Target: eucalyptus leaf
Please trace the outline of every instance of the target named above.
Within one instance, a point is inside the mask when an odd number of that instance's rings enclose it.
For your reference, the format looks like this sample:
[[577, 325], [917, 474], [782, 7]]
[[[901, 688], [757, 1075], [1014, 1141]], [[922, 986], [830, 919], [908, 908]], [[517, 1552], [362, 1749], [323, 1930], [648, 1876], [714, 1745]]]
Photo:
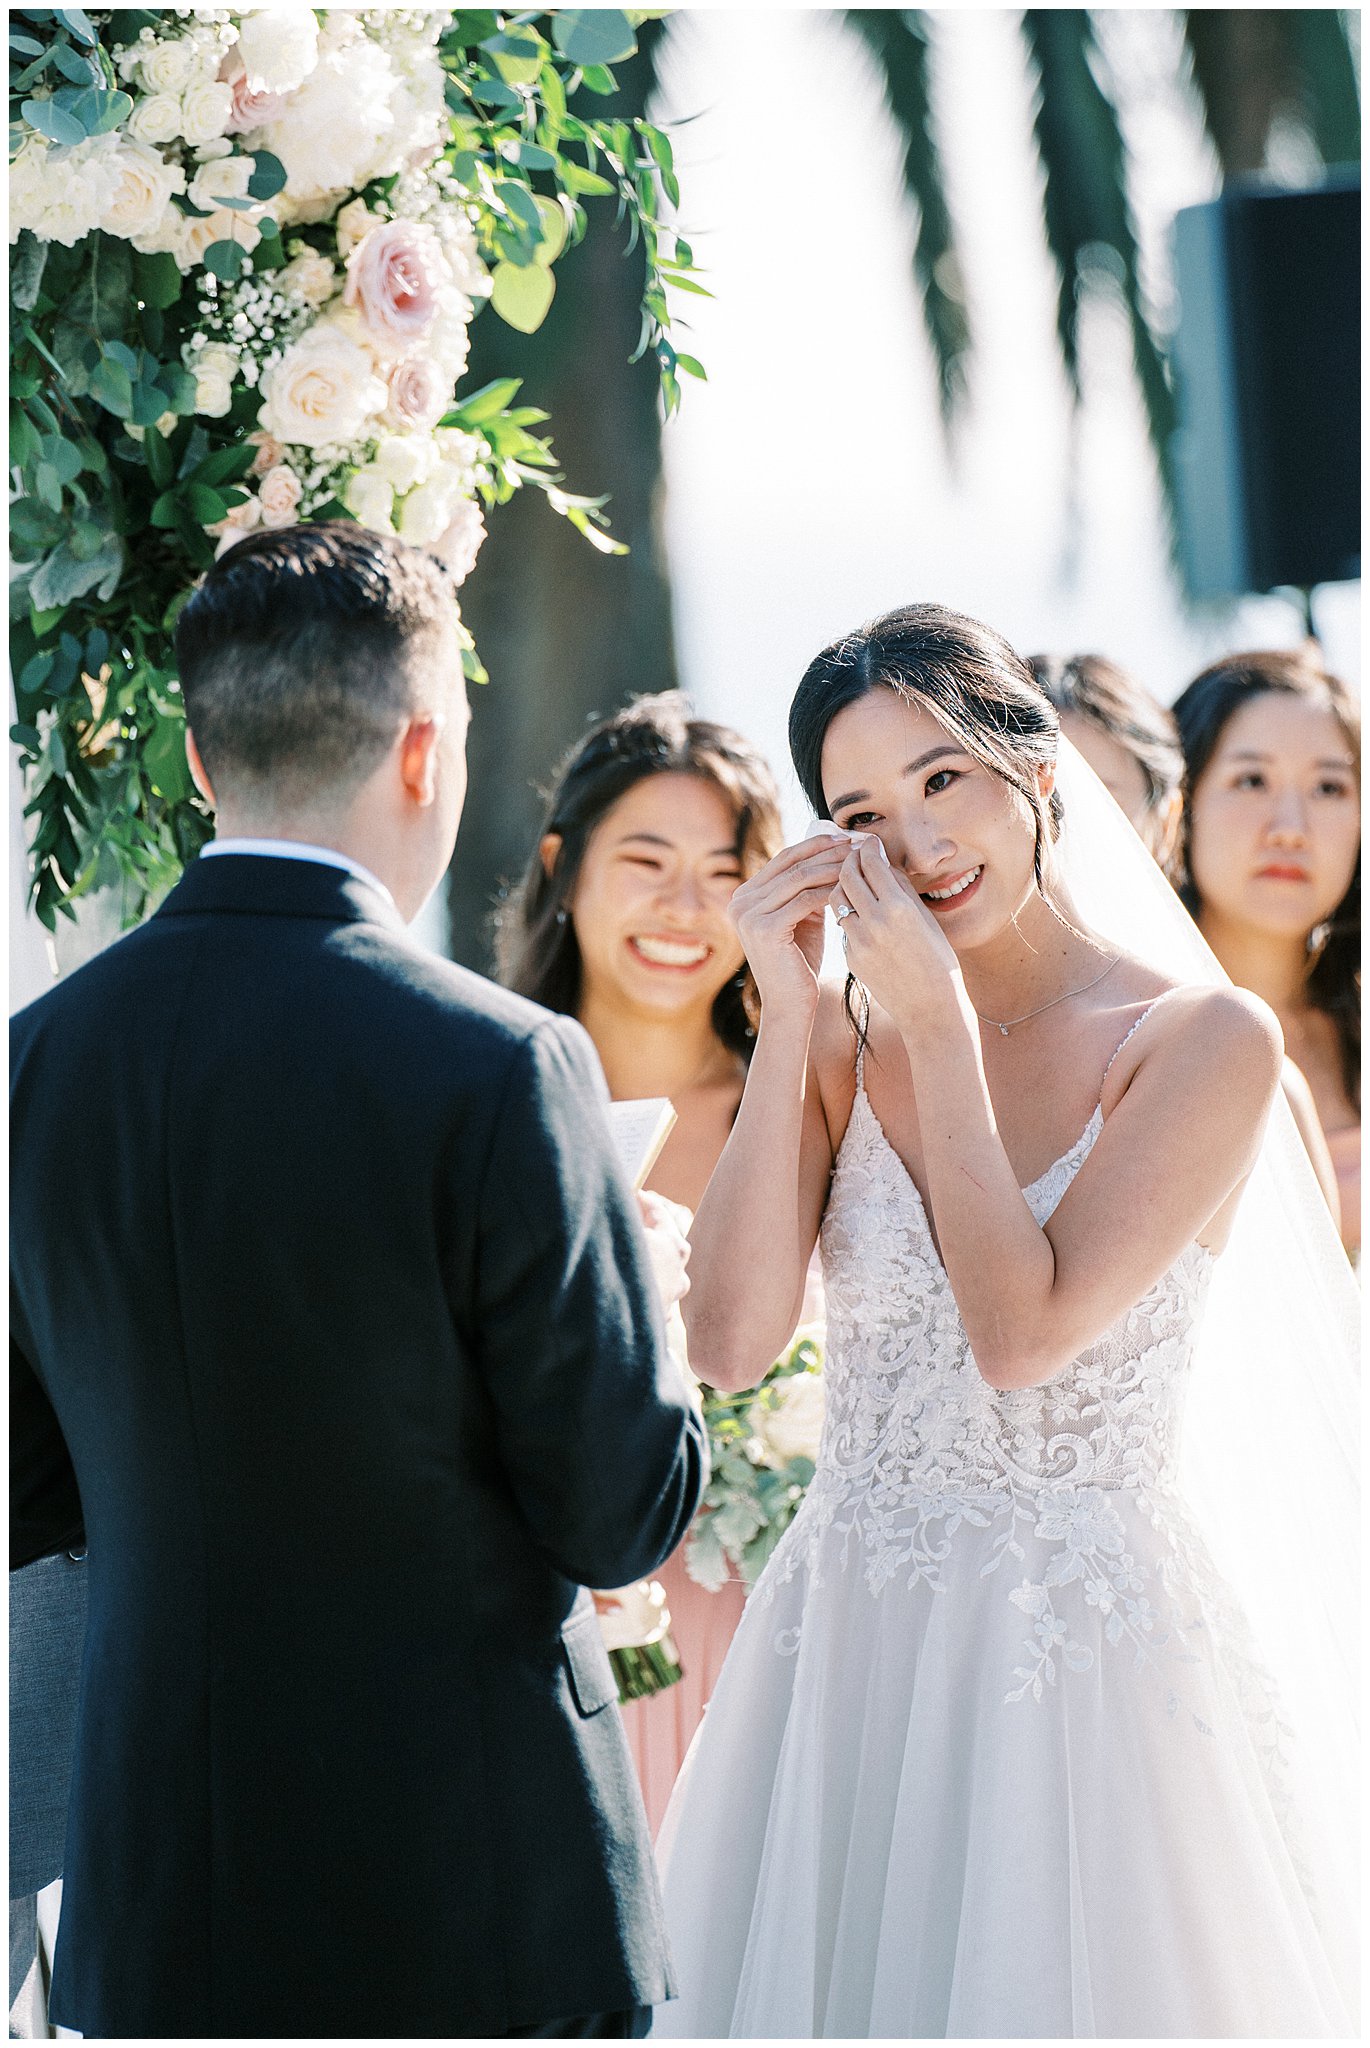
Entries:
[[134, 274], [136, 293], [144, 305], [162, 311], [175, 305], [181, 294], [183, 279], [175, 258], [168, 250], [152, 254], [134, 253]]
[[11, 256], [10, 269], [10, 293], [13, 304], [22, 311], [32, 310], [38, 299], [50, 244], [34, 236], [30, 230], [24, 229], [20, 234]]
[[583, 67], [606, 66], [633, 55], [637, 47], [635, 34], [626, 14], [613, 8], [559, 9], [552, 18], [552, 35], [557, 48], [570, 63]]
[[50, 435], [44, 437], [42, 446], [43, 460], [50, 465], [63, 484], [73, 482], [80, 473], [83, 466], [80, 451], [74, 443], [62, 437]]
[[60, 70], [66, 78], [79, 85], [86, 86], [99, 82], [102, 75], [98, 63], [91, 58], [82, 55], [68, 43], [60, 42], [53, 46], [53, 58], [56, 68]]
[[540, 264], [521, 267], [508, 262], [499, 262], [492, 273], [491, 305], [504, 321], [519, 332], [531, 334], [540, 327], [551, 305], [555, 292], [555, 280], [550, 269]]
[[131, 417], [133, 392], [132, 381], [125, 367], [103, 355], [90, 374], [89, 391], [98, 403], [118, 418], [127, 420]]
[[123, 566], [123, 550], [117, 538], [109, 534], [95, 552], [85, 559], [79, 558], [65, 540], [38, 567], [29, 586], [34, 609], [46, 610], [64, 606], [102, 585], [101, 595], [111, 595]]
[[50, 99], [31, 98], [23, 101], [20, 110], [25, 120], [51, 141], [60, 145], [72, 146], [86, 139], [86, 130], [84, 125]]
[[203, 259], [204, 267], [213, 275], [226, 281], [235, 281], [241, 276], [246, 253], [241, 244], [229, 239], [222, 239], [209, 244], [204, 253]]
[[133, 300], [133, 267], [131, 246], [122, 239], [100, 232], [88, 239], [89, 252], [81, 279], [66, 308], [70, 319], [104, 337], [116, 338], [122, 335], [128, 323]]
[[271, 199], [283, 189], [288, 176], [280, 158], [265, 150], [253, 153], [254, 171], [248, 183], [248, 192], [252, 199], [262, 202]]

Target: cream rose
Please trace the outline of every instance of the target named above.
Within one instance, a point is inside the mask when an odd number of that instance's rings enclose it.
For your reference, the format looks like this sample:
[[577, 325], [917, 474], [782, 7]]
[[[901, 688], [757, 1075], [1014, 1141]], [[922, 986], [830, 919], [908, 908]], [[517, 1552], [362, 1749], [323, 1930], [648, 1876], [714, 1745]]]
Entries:
[[349, 480], [343, 492], [343, 502], [361, 524], [376, 532], [392, 532], [393, 490], [384, 479], [368, 468], [357, 471]]
[[411, 490], [431, 474], [438, 461], [438, 453], [430, 437], [414, 433], [389, 436], [381, 440], [368, 468], [381, 477], [398, 493], [402, 494]]
[[179, 96], [189, 83], [196, 68], [195, 48], [186, 40], [178, 38], [139, 47], [137, 54], [137, 70], [139, 79], [146, 93]]
[[231, 155], [213, 158], [201, 164], [191, 180], [188, 196], [193, 204], [202, 209], [212, 210], [224, 199], [244, 199], [248, 197], [247, 188], [254, 173], [255, 166], [252, 157]]
[[318, 60], [318, 23], [313, 10], [300, 4], [263, 9], [243, 16], [239, 24], [237, 53], [254, 91], [282, 94], [295, 90], [314, 69]]
[[233, 96], [230, 87], [216, 79], [193, 85], [181, 101], [182, 132], [187, 143], [194, 148], [222, 137], [233, 110]]
[[426, 545], [437, 540], [451, 522], [455, 506], [456, 494], [449, 480], [440, 473], [419, 485], [406, 496], [399, 512], [398, 529], [403, 538], [419, 545]]
[[250, 496], [241, 503], [233, 507], [223, 520], [213, 523], [204, 530], [211, 536], [218, 536], [216, 560], [248, 532], [256, 528], [261, 522], [262, 508], [257, 498]]
[[798, 1456], [816, 1461], [824, 1417], [825, 1396], [821, 1373], [801, 1372], [777, 1381], [748, 1411], [748, 1424], [774, 1463], [781, 1465]]
[[179, 98], [170, 93], [156, 93], [140, 99], [128, 121], [126, 132], [135, 140], [150, 145], [165, 144], [182, 137], [182, 105]]
[[100, 225], [106, 232], [128, 239], [156, 232], [170, 208], [173, 194], [184, 189], [185, 179], [181, 166], [166, 161], [157, 150], [121, 136], [110, 158], [119, 179], [101, 217]]
[[434, 230], [420, 223], [398, 219], [373, 228], [353, 250], [348, 260], [344, 302], [358, 311], [378, 345], [396, 354], [411, 348], [425, 337], [438, 312], [439, 293], [451, 280]]
[[389, 397], [384, 418], [392, 425], [424, 431], [432, 429], [447, 409], [453, 396], [453, 381], [433, 359], [424, 353], [402, 359], [390, 372], [388, 380]]
[[232, 382], [219, 368], [196, 366], [195, 412], [206, 417], [223, 417], [230, 410], [232, 399]]
[[308, 305], [322, 305], [333, 295], [337, 282], [337, 274], [333, 265], [320, 253], [309, 251], [295, 258], [276, 274], [274, 281], [278, 288], [301, 299]]
[[261, 506], [261, 524], [268, 528], [283, 527], [296, 522], [302, 491], [300, 479], [289, 465], [281, 463], [268, 470], [262, 478], [258, 493]]
[[285, 452], [282, 444], [270, 435], [259, 429], [247, 435], [248, 443], [257, 449], [250, 474], [258, 476], [262, 475], [282, 462]]
[[610, 1651], [656, 1643], [668, 1633], [671, 1620], [664, 1589], [659, 1581], [642, 1580], [631, 1586], [596, 1594], [595, 1601], [605, 1648]]
[[339, 256], [345, 259], [374, 227], [381, 224], [381, 217], [371, 212], [359, 196], [343, 206], [336, 217], [335, 226]]
[[387, 399], [386, 388], [376, 375], [367, 352], [325, 321], [313, 328], [292, 345], [263, 378], [264, 401], [259, 423], [284, 444], [313, 446], [357, 440], [366, 421], [381, 410]]
[[183, 220], [176, 249], [177, 259], [183, 271], [191, 269], [201, 262], [208, 247], [218, 240], [236, 240], [248, 254], [261, 241], [261, 229], [250, 214], [235, 210], [221, 209], [203, 217], [187, 217]]

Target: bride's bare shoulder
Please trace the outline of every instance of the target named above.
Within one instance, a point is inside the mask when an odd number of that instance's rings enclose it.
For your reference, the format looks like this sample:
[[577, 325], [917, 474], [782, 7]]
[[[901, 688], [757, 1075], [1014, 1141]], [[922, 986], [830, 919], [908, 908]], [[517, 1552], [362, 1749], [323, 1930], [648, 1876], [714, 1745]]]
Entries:
[[1249, 1094], [1255, 1099], [1272, 1096], [1280, 1078], [1284, 1054], [1282, 1031], [1273, 1012], [1257, 995], [1230, 984], [1187, 984], [1163, 981], [1116, 1073], [1110, 1076], [1113, 1090], [1121, 1096], [1146, 1069], [1172, 1080], [1186, 1078], [1219, 1086], [1224, 1094]]

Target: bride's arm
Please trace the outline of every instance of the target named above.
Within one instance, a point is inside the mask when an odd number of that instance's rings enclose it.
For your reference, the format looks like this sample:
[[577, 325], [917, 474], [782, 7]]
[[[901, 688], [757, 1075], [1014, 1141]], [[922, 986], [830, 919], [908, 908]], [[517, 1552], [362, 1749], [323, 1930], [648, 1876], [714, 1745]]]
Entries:
[[1264, 1004], [1234, 988], [1204, 988], [1175, 993], [1146, 1033], [1150, 1042], [1086, 1162], [1043, 1229], [1028, 1208], [1000, 1139], [983, 1069], [978, 1025], [953, 952], [931, 914], [877, 855], [869, 855], [843, 872], [842, 888], [860, 913], [847, 924], [851, 964], [902, 1032], [912, 1070], [929, 1201], [943, 1259], [979, 1370], [998, 1389], [1040, 1384], [1054, 1376], [1134, 1304], [1214, 1218], [1251, 1170], [1282, 1068], [1280, 1033]]
[[[736, 892], [731, 910], [761, 994], [761, 1022], [738, 1117], [691, 1225], [690, 1290], [682, 1303], [692, 1368], [707, 1384], [732, 1392], [757, 1383], [777, 1357], [793, 1331], [831, 1174], [832, 1152], [811, 1049], [820, 1003], [818, 975], [823, 945], [823, 911], [847, 850], [847, 842], [824, 838], [785, 851]], [[833, 991], [823, 991], [819, 1041], [831, 1030], [826, 1013], [838, 1002]]]

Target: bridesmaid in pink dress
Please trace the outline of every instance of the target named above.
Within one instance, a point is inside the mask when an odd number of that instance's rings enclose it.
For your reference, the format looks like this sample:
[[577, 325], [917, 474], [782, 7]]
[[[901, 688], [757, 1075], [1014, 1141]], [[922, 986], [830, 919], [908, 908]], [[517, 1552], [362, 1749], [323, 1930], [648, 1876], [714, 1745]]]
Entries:
[[[523, 880], [500, 914], [500, 976], [512, 988], [580, 1021], [596, 1046], [614, 1100], [669, 1097], [679, 1118], [646, 1185], [693, 1212], [721, 1153], [739, 1105], [753, 1039], [754, 989], [727, 909], [735, 887], [777, 853], [783, 841], [778, 793], [765, 759], [736, 731], [695, 717], [682, 694], [645, 696], [591, 731], [562, 763], [551, 792], [539, 845]], [[622, 1709], [653, 1832], [660, 1823], [681, 1762], [703, 1714], [742, 1610], [745, 1589], [735, 1580], [712, 1594], [692, 1581], [679, 1551], [655, 1575], [664, 1586], [683, 1677], [676, 1685]]]

